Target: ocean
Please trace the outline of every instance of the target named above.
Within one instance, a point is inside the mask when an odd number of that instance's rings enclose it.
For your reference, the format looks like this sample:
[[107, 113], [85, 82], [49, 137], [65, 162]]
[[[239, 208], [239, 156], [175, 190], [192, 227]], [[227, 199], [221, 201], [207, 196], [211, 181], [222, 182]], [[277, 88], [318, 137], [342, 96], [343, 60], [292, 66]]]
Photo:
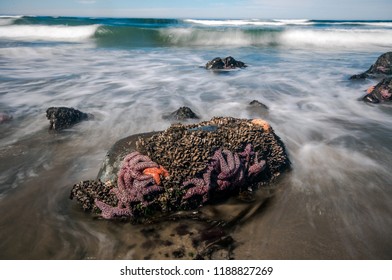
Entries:
[[[390, 104], [368, 104], [360, 101], [367, 88], [376, 84], [377, 80], [350, 81], [349, 77], [367, 70], [381, 54], [392, 50], [392, 21], [276, 20], [236, 20], [100, 18], [18, 16], [0, 16], [0, 112], [13, 118], [0, 124], [0, 259], [154, 259], [176, 258], [158, 240], [169, 238], [171, 233], [162, 230], [158, 237], [147, 233], [145, 226], [99, 220], [84, 212], [69, 197], [72, 185], [80, 181], [95, 178], [107, 151], [118, 139], [137, 133], [165, 130], [172, 122], [161, 117], [183, 106], [188, 106], [205, 121], [217, 116], [266, 119], [285, 144], [292, 163], [292, 170], [275, 183], [276, 192], [266, 205], [230, 229], [229, 233], [236, 242], [232, 255], [238, 259], [392, 259], [392, 109]], [[45, 110], [53, 106], [73, 107], [96, 117], [93, 121], [86, 121], [59, 133], [49, 133]], [[203, 68], [213, 58], [231, 56], [248, 64], [247, 68], [217, 73]], [[255, 99], [269, 107], [268, 113], [262, 115], [248, 106]], [[227, 210], [235, 212], [239, 202]], [[197, 226], [188, 221], [187, 227]], [[194, 251], [184, 257], [195, 256]]]

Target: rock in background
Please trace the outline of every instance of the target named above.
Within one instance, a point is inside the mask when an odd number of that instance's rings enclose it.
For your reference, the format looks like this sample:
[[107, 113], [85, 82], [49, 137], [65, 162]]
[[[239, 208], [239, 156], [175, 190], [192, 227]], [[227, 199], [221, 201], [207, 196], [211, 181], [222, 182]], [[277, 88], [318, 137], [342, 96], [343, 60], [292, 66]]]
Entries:
[[50, 121], [50, 125], [49, 129], [52, 130], [59, 131], [70, 127], [82, 121], [86, 120], [90, 120], [94, 118], [94, 115], [85, 113], [73, 108], [63, 107], [51, 107], [47, 109], [46, 114], [47, 119]]
[[373, 103], [377, 103], [389, 101], [392, 101], [392, 77], [390, 77], [384, 79], [375, 86], [370, 88], [368, 91], [368, 94], [363, 97], [362, 100], [366, 102]]
[[214, 70], [231, 69], [248, 67], [242, 61], [238, 61], [233, 58], [233, 57], [230, 56], [223, 59], [222, 59], [219, 57], [217, 57], [210, 61], [206, 64], [205, 68], [209, 70]]
[[354, 75], [350, 77], [351, 80], [360, 79], [370, 78], [383, 77], [390, 75], [392, 75], [392, 52], [389, 52], [382, 54], [377, 60], [368, 70], [363, 73]]

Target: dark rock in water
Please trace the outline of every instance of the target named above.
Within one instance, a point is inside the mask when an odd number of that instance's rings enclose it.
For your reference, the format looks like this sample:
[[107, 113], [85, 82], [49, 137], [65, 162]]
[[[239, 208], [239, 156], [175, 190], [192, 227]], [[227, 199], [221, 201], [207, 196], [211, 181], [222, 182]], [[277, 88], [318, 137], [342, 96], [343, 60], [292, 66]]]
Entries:
[[392, 77], [390, 77], [384, 79], [375, 86], [368, 89], [368, 94], [363, 97], [362, 100], [366, 102], [373, 103], [377, 103], [389, 101], [392, 101]]
[[208, 62], [207, 61], [206, 68], [207, 69], [224, 69], [225, 64], [224, 64], [223, 60], [219, 57], [217, 57], [212, 60]]
[[269, 107], [264, 104], [260, 102], [257, 100], [252, 100], [248, 105], [246, 109], [250, 114], [251, 116], [258, 117], [263, 117], [267, 116], [269, 112]]
[[392, 52], [387, 52], [382, 55], [377, 59], [376, 63], [371, 66], [366, 72], [360, 74], [354, 75], [350, 77], [351, 80], [360, 79], [371, 78], [381, 76], [381, 77], [386, 76], [392, 75]]
[[245, 63], [236, 60], [232, 57], [230, 56], [223, 59], [224, 65], [226, 69], [241, 68], [246, 67]]
[[179, 109], [169, 114], [163, 116], [164, 119], [166, 119], [182, 121], [189, 119], [199, 119], [199, 117], [188, 107], [180, 107]]
[[0, 113], [0, 124], [10, 121], [13, 119], [12, 115], [5, 113]]
[[257, 100], [253, 100], [248, 104], [255, 107], [260, 107], [265, 109], [268, 110], [268, 106], [264, 104]]
[[49, 107], [46, 112], [46, 116], [50, 122], [49, 130], [57, 130], [57, 131], [68, 128], [84, 120], [90, 120], [95, 117], [91, 114], [87, 114], [73, 108], [63, 107]]
[[[260, 119], [246, 120], [225, 117], [190, 125], [176, 124], [164, 131], [130, 136], [121, 140], [114, 145], [107, 155], [96, 180], [74, 185], [72, 192], [85, 209], [100, 210], [103, 218], [128, 218], [139, 221], [149, 215], [156, 213], [169, 213], [174, 211], [195, 209], [206, 204], [213, 204], [233, 196], [247, 197], [260, 188], [270, 183], [291, 166], [283, 144], [279, 137], [275, 134], [267, 122]], [[103, 188], [102, 184], [113, 187], [109, 192]], [[88, 191], [81, 190], [82, 187], [93, 189]], [[114, 201], [113, 194], [117, 200], [117, 205]], [[90, 205], [93, 198], [94, 206]]]
[[223, 59], [222, 59], [219, 57], [217, 57], [207, 63], [205, 67], [209, 70], [211, 69], [215, 70], [230, 69], [241, 68], [248, 67], [243, 62], [235, 60], [233, 57], [230, 56]]
[[269, 109], [267, 105], [266, 107], [266, 105], [262, 103], [257, 100], [254, 100], [250, 102], [249, 105], [253, 107], [263, 108], [263, 109], [267, 110]]

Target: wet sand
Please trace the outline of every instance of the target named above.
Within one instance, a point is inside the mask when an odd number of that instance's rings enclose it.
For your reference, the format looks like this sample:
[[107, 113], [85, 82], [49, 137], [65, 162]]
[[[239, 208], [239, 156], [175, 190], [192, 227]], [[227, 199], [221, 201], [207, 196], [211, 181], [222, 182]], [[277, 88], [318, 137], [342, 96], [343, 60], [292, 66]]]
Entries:
[[[141, 225], [103, 220], [83, 212], [77, 204], [68, 198], [72, 185], [80, 179], [95, 178], [100, 160], [81, 169], [80, 154], [69, 149], [76, 140], [67, 136], [63, 138], [41, 131], [36, 137], [26, 142], [15, 143], [2, 152], [3, 170], [6, 162], [15, 166], [23, 166], [34, 161], [37, 152], [32, 144], [36, 144], [38, 151], [48, 151], [43, 162], [50, 163], [51, 168], [37, 167], [39, 175], [30, 177], [0, 200], [0, 234], [0, 259], [193, 259], [203, 252], [205, 258], [264, 259], [391, 259], [392, 253], [390, 207], [384, 197], [391, 195], [391, 190], [377, 187], [363, 189], [360, 185], [372, 175], [374, 186], [382, 185], [383, 179], [371, 170], [366, 174], [353, 174], [352, 184], [357, 185], [359, 189], [350, 191], [340, 184], [330, 185], [336, 178], [322, 182], [317, 173], [310, 176], [306, 182], [300, 183], [297, 179], [310, 175], [299, 167], [287, 173], [274, 184], [274, 196], [264, 202], [265, 197], [260, 193], [258, 200], [250, 204], [232, 200], [222, 205], [204, 207], [195, 217], [206, 216], [208, 220], [196, 220], [191, 218], [165, 219], [161, 222]], [[219, 245], [212, 254], [208, 255], [205, 249], [214, 242]], [[211, 231], [212, 237], [201, 237], [207, 229]], [[318, 184], [318, 188], [306, 188], [311, 183]], [[230, 223], [220, 223], [216, 221], [225, 221]], [[46, 145], [44, 150], [39, 144]]]

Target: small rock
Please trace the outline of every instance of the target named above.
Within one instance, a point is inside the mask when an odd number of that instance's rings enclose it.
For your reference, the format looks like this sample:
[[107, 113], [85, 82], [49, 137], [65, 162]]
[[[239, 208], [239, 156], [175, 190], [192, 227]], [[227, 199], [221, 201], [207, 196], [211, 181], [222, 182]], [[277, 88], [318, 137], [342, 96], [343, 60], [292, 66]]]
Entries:
[[262, 103], [257, 100], [254, 100], [250, 102], [249, 105], [253, 107], [257, 107], [262, 108], [267, 110], [269, 109], [267, 105], [266, 107], [266, 105]]
[[87, 114], [73, 108], [63, 107], [51, 107], [47, 109], [46, 114], [47, 119], [50, 121], [50, 125], [49, 129], [58, 131], [64, 129], [68, 128], [84, 120], [90, 120], [95, 117], [91, 114]]
[[252, 100], [248, 105], [246, 109], [251, 116], [254, 117], [263, 117], [263, 118], [267, 116], [269, 112], [269, 107], [264, 104], [260, 102], [257, 100]]
[[211, 69], [215, 70], [216, 69], [231, 69], [248, 67], [243, 62], [235, 60], [233, 57], [230, 56], [223, 59], [222, 59], [219, 57], [217, 57], [207, 63], [205, 67], [209, 70]]
[[176, 120], [184, 121], [182, 120], [193, 119], [199, 119], [199, 117], [188, 107], [180, 107], [179, 109], [169, 114], [163, 115], [164, 120], [165, 119]]

